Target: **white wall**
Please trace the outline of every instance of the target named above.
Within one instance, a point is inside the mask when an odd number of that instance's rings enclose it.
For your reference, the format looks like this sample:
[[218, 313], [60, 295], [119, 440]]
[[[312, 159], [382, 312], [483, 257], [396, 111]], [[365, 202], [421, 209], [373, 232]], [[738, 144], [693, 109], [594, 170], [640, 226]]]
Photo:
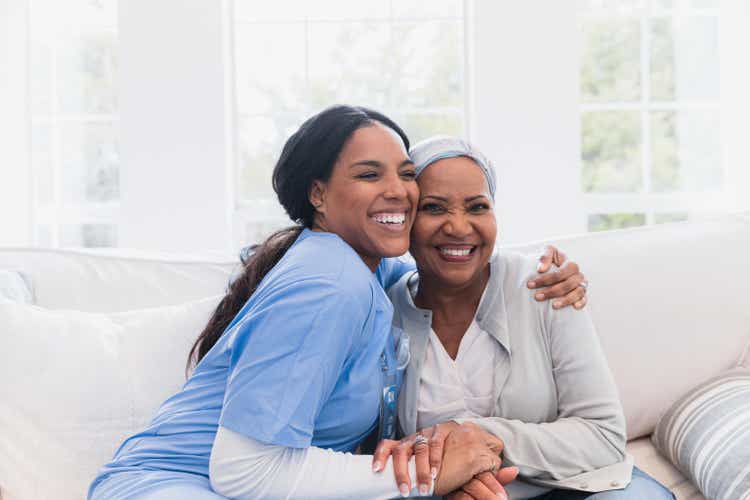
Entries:
[[575, 2], [497, 0], [469, 2], [470, 82], [473, 97], [470, 112], [471, 140], [493, 160], [499, 176], [497, 202], [501, 242], [512, 243], [538, 239], [586, 230], [579, 184], [579, 92], [578, 35]]
[[27, 12], [25, 2], [16, 0], [0, 0], [0, 246], [26, 246], [32, 244], [32, 195], [30, 181], [31, 173], [28, 167], [28, 141], [26, 61], [26, 42]]
[[721, 0], [722, 14], [720, 32], [721, 62], [721, 88], [722, 102], [721, 119], [723, 146], [723, 158], [728, 181], [730, 204], [730, 209], [737, 211], [750, 210], [750, 61], [747, 51], [750, 46], [750, 3], [746, 0]]
[[224, 26], [225, 2], [216, 0], [129, 0], [119, 2], [120, 67], [121, 183], [120, 246], [147, 249], [188, 251], [227, 250], [231, 240], [231, 157], [227, 80], [229, 76]]

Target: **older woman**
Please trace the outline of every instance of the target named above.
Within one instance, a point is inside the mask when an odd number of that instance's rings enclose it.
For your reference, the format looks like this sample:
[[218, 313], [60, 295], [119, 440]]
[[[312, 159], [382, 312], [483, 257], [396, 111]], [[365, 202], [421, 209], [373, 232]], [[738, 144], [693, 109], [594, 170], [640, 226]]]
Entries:
[[[556, 310], [548, 303], [535, 301], [527, 282], [536, 275], [537, 261], [524, 256], [496, 251], [497, 224], [493, 208], [496, 182], [493, 168], [483, 155], [461, 140], [439, 136], [416, 145], [409, 153], [415, 163], [420, 193], [409, 249], [419, 269], [402, 277], [388, 292], [395, 307], [394, 324], [410, 336], [411, 361], [407, 369], [399, 403], [399, 421], [405, 435], [438, 424], [449, 429], [459, 423], [473, 422], [504, 441], [503, 462], [519, 469], [519, 479], [506, 488], [511, 498], [570, 499], [650, 499], [673, 498], [669, 491], [633, 466], [625, 451], [625, 421], [616, 388], [588, 313], [570, 308]], [[475, 480], [454, 496], [458, 497], [483, 491], [485, 485]]]

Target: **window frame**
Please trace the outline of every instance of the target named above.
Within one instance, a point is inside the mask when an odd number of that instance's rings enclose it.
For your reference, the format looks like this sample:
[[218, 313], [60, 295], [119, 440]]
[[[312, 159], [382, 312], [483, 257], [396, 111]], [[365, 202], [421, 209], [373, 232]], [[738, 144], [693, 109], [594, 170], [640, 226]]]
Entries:
[[[652, 133], [651, 120], [653, 111], [711, 110], [721, 114], [723, 98], [721, 88], [716, 99], [694, 100], [678, 100], [660, 101], [651, 99], [651, 37], [650, 24], [654, 19], [715, 18], [719, 29], [718, 35], [719, 39], [718, 65], [721, 71], [723, 60], [721, 41], [722, 21], [721, 8], [700, 8], [686, 7], [680, 2], [677, 7], [669, 9], [643, 5], [625, 13], [599, 12], [578, 12], [579, 23], [589, 20], [637, 20], [640, 28], [640, 99], [632, 102], [615, 101], [599, 103], [580, 102], [581, 120], [588, 113], [616, 111], [635, 111], [639, 112], [641, 153], [640, 162], [642, 183], [638, 191], [626, 193], [583, 193], [585, 220], [594, 215], [645, 214], [645, 225], [653, 225], [657, 216], [662, 214], [683, 213], [693, 216], [708, 213], [720, 213], [729, 211], [732, 205], [727, 183], [731, 175], [728, 162], [721, 154], [722, 189], [698, 192], [686, 190], [662, 193], [652, 191]], [[720, 136], [720, 150], [725, 150], [723, 132]], [[580, 44], [583, 48], [583, 39]]]
[[[52, 90], [50, 112], [36, 114], [29, 105], [27, 115], [26, 126], [29, 139], [28, 146], [28, 164], [30, 179], [30, 197], [32, 205], [32, 219], [31, 244], [37, 246], [64, 247], [61, 237], [63, 226], [106, 225], [114, 226], [117, 235], [120, 225], [120, 211], [119, 192], [117, 200], [104, 202], [81, 202], [73, 203], [64, 201], [62, 177], [61, 125], [71, 123], [85, 125], [94, 123], [111, 125], [115, 131], [115, 140], [119, 144], [118, 132], [120, 119], [118, 113], [64, 113], [60, 109], [58, 58], [61, 36], [70, 35], [68, 28], [59, 26], [54, 33], [46, 34], [45, 39], [51, 51], [50, 86]], [[47, 203], [40, 202], [38, 190], [39, 180], [42, 173], [38, 172], [33, 161], [32, 127], [39, 125], [50, 126], [51, 136], [52, 200]], [[82, 24], [83, 31], [74, 33], [75, 38], [92, 34], [105, 34], [118, 38], [118, 26], [110, 24]], [[30, 49], [33, 38], [33, 0], [25, 0], [27, 12], [26, 42], [27, 46], [27, 59], [31, 59]], [[26, 91], [31, 102], [31, 65], [27, 63]], [[46, 246], [41, 236], [42, 228], [50, 230], [50, 240]], [[122, 162], [117, 166], [119, 175]], [[114, 247], [118, 246], [116, 237]]]

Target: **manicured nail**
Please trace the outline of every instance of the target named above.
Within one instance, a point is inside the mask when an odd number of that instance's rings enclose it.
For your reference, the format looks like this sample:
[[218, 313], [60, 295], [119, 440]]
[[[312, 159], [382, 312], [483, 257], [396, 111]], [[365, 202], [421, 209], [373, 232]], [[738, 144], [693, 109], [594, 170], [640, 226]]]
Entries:
[[534, 288], [536, 284], [534, 280], [528, 282], [528, 287], [530, 288]]
[[437, 469], [436, 467], [432, 467], [431, 470], [431, 475], [433, 480], [436, 479], [437, 475]]
[[377, 461], [373, 464], [372, 468], [373, 472], [378, 472], [382, 469], [382, 465], [381, 462]]
[[428, 485], [424, 484], [423, 484], [419, 486], [419, 489], [420, 495], [426, 496], [429, 493], [429, 489]]
[[499, 499], [504, 500], [508, 500], [508, 498], [506, 494], [502, 492], [498, 492], [497, 495]]
[[409, 488], [407, 484], [403, 483], [398, 487], [403, 498], [404, 497], [405, 498], [409, 496]]
[[541, 269], [543, 265], [544, 264], [540, 261], [537, 266], [537, 271], [538, 273]]
[[538, 300], [543, 300], [544, 298], [544, 293], [537, 293], [536, 295], [535, 293], [535, 298]]
[[562, 306], [561, 302], [555, 302], [553, 305], [554, 308], [558, 308]]

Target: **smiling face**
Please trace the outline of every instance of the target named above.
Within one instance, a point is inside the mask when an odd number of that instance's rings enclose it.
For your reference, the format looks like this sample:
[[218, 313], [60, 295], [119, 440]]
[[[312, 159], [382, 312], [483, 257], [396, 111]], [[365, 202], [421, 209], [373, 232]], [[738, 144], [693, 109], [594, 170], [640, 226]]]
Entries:
[[406, 253], [409, 247], [409, 233], [415, 216], [418, 193], [414, 167], [408, 156], [403, 142], [393, 130], [377, 122], [355, 131], [344, 146], [333, 168], [331, 176], [326, 182], [316, 181], [311, 189], [310, 202], [316, 209], [314, 228], [337, 234], [353, 248], [373, 271], [382, 257], [395, 257]]
[[440, 160], [429, 166], [420, 174], [418, 181], [420, 192], [417, 216], [413, 227], [410, 251], [416, 261], [422, 279], [429, 280], [432, 285], [441, 284], [447, 287], [464, 287], [481, 278], [482, 272], [487, 266], [495, 244], [497, 229], [493, 201], [483, 172], [474, 161], [465, 156]]

